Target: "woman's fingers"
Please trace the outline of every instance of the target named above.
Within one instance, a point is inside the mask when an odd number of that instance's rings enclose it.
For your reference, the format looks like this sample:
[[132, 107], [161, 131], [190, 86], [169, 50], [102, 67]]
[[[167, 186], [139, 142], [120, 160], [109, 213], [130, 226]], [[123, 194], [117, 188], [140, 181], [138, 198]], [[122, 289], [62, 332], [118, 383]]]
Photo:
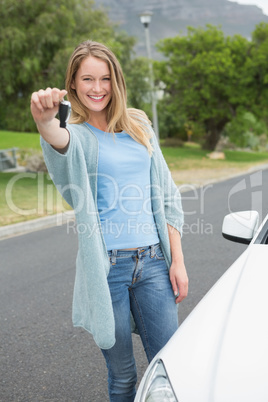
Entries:
[[60, 90], [60, 101], [62, 101], [65, 95], [66, 96], [67, 95], [67, 91], [65, 90]]
[[46, 90], [42, 92], [43, 102], [44, 102], [44, 106], [46, 106], [46, 108], [50, 109], [54, 108], [52, 92], [52, 90], [51, 88], [47, 88]]
[[40, 98], [38, 94], [38, 92], [34, 92], [32, 95], [31, 100], [31, 105], [35, 107], [41, 112], [45, 111], [44, 110], [44, 108], [40, 100]]
[[170, 269], [170, 279], [172, 286], [173, 291], [176, 298], [176, 303], [179, 303], [187, 296], [188, 292], [188, 278], [184, 264], [180, 264], [172, 263]]
[[62, 100], [67, 93], [67, 90], [61, 90], [57, 88], [48, 88], [44, 90], [42, 88], [38, 91], [33, 93], [31, 99], [31, 110], [34, 120], [38, 124], [50, 121], [55, 117], [58, 112], [59, 105]]
[[62, 101], [64, 97], [67, 93], [67, 91], [65, 90], [60, 90], [56, 88], [53, 88], [51, 91], [53, 105], [56, 106], [58, 106], [61, 101]]
[[57, 88], [48, 88], [44, 90], [42, 88], [38, 91], [33, 93], [31, 99], [31, 109], [33, 117], [36, 122], [42, 122], [47, 121], [52, 119], [56, 116], [60, 102], [62, 101], [67, 92], [66, 90], [61, 90]]
[[67, 93], [67, 91], [65, 90], [60, 90], [56, 88], [50, 89], [52, 88], [48, 88], [45, 90], [42, 89], [37, 92], [32, 93], [32, 101], [35, 105], [40, 111], [43, 111], [47, 109], [53, 109], [54, 107], [59, 105], [59, 104]]

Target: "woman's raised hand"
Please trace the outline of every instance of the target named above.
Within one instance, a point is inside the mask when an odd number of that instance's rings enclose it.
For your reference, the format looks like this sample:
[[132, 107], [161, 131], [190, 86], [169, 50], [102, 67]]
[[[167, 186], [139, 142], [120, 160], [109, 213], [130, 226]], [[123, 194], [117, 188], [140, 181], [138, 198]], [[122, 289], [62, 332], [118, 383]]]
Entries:
[[45, 90], [42, 89], [37, 92], [33, 92], [31, 99], [31, 112], [34, 119], [37, 125], [41, 124], [42, 125], [47, 123], [53, 120], [58, 112], [60, 102], [62, 101], [67, 92], [66, 90], [62, 90], [55, 88], [51, 89], [50, 87]]
[[31, 101], [31, 111], [33, 118], [36, 123], [39, 132], [44, 139], [55, 148], [59, 150], [65, 150], [69, 142], [69, 133], [66, 129], [59, 126], [59, 120], [55, 118], [56, 114], [57, 114], [59, 109], [59, 105], [65, 95], [67, 94], [67, 90], [62, 90], [55, 88], [48, 88], [45, 90], [40, 90], [32, 94]]

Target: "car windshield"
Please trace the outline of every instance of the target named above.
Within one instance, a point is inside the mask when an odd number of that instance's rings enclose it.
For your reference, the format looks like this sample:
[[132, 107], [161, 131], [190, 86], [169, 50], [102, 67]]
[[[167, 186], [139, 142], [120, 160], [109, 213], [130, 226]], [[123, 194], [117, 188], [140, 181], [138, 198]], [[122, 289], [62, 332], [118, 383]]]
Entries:
[[254, 244], [268, 244], [268, 220], [266, 220], [266, 221], [260, 232], [255, 241]]

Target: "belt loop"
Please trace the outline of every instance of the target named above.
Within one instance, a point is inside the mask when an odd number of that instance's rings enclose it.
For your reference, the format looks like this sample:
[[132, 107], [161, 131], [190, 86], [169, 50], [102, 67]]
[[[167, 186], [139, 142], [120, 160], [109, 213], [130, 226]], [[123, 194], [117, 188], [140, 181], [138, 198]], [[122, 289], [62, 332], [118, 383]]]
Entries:
[[150, 255], [152, 259], [155, 255], [155, 245], [151, 245], [150, 248]]
[[117, 250], [118, 249], [114, 249], [112, 250], [112, 254], [111, 261], [114, 266], [116, 264]]

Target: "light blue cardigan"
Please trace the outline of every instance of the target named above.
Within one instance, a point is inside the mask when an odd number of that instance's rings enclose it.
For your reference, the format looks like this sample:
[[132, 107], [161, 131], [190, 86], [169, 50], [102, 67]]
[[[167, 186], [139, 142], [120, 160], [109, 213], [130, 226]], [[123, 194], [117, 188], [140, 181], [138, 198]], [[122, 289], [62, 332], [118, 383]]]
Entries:
[[[103, 236], [100, 230], [101, 226], [97, 206], [97, 179], [98, 157], [98, 140], [90, 128], [84, 123], [78, 125], [74, 124], [66, 125], [70, 135], [70, 143], [67, 151], [64, 155], [58, 152], [41, 138], [41, 143], [47, 168], [54, 183], [63, 197], [74, 210], [77, 226], [81, 225], [83, 229], [78, 235], [79, 248], [76, 263], [76, 273], [73, 298], [73, 306], [72, 317], [74, 326], [82, 327], [92, 334], [97, 345], [103, 349], [110, 349], [115, 344], [115, 327], [113, 311], [110, 293], [107, 281], [110, 265]], [[171, 264], [171, 256], [169, 239], [167, 227], [167, 223], [174, 227], [182, 234], [183, 216], [180, 193], [172, 178], [152, 129], [149, 125], [148, 129], [153, 133], [152, 142], [154, 150], [151, 163], [151, 185], [152, 207], [162, 249], [168, 268]]]

